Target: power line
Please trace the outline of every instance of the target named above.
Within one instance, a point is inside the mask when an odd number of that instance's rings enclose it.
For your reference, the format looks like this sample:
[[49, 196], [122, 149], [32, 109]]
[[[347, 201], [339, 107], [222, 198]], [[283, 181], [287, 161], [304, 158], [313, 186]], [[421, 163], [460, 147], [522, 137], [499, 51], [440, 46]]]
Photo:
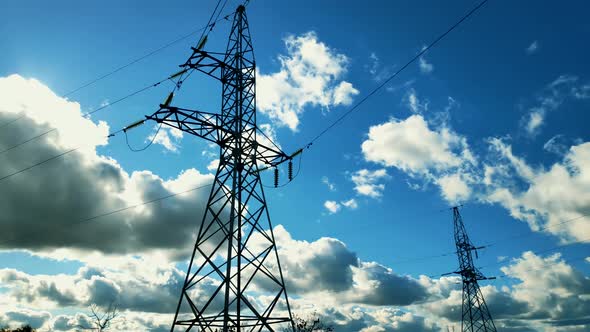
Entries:
[[[557, 250], [566, 247], [577, 244], [581, 244], [588, 243], [589, 240], [590, 242], [590, 237], [585, 239], [573, 242], [566, 243], [558, 246], [556, 246], [546, 249], [535, 251], [533, 253], [538, 256], [538, 255]], [[487, 267], [495, 267], [500, 265], [504, 263], [503, 262], [499, 262], [499, 263], [490, 264], [482, 266], [482, 268]]]
[[[574, 262], [576, 262], [581, 260], [585, 260], [588, 258], [585, 254], [584, 256], [575, 258], [574, 259], [564, 260], [546, 263], [544, 264], [540, 267], [538, 267], [522, 270], [520, 271], [523, 272], [540, 271], [545, 270], [545, 268], [563, 263], [570, 265]], [[504, 274], [496, 277], [497, 278], [513, 278], [515, 277], [502, 273]], [[433, 278], [434, 278], [442, 276], [443, 275], [433, 275], [428, 277]]]
[[392, 264], [403, 264], [419, 262], [437, 258], [445, 257], [455, 255], [457, 251], [452, 251], [454, 252], [447, 252], [443, 254], [418, 257], [404, 259], [399, 261], [393, 261]]
[[[570, 265], [574, 262], [576, 262], [581, 260], [585, 260], [589, 257], [585, 256], [574, 258], [574, 259], [552, 262], [544, 264], [540, 267], [537, 267], [529, 269], [522, 270], [519, 272], [527, 272], [543, 270], [547, 267], [563, 263]], [[515, 277], [503, 273], [503, 275], [496, 277], [499, 278], [513, 278]]]
[[[156, 87], [162, 83], [170, 79], [169, 77], [154, 83], [146, 86], [129, 94], [114, 101], [106, 104], [94, 110], [82, 114], [82, 117], [87, 117], [95, 113], [125, 100], [154, 87]], [[0, 155], [40, 138], [52, 132], [57, 130], [57, 128], [53, 128], [46, 131], [24, 141], [16, 144], [2, 151], [0, 151]], [[25, 116], [24, 115], [13, 121], [13, 122]]]
[[[10, 120], [0, 125], [0, 129], [4, 128], [4, 127], [8, 126], [26, 116], [23, 114], [12, 120]], [[1, 111], [6, 111], [4, 110], [3, 110]]]
[[[232, 13], [227, 13], [224, 17], [220, 18], [221, 13], [228, 1], [226, 0], [220, 10], [217, 12], [221, 0], [219, 0], [217, 5], [208, 22], [205, 26], [171, 42], [128, 63], [115, 69], [114, 70], [87, 83], [65, 94], [61, 97], [66, 97], [101, 80], [106, 78], [164, 49], [191, 36], [196, 33], [202, 31], [201, 40], [205, 34], [206, 29], [209, 28], [207, 35], [212, 32], [217, 23], [228, 18]], [[134, 96], [149, 89], [159, 85], [167, 80], [171, 80], [173, 75], [162, 80], [144, 87], [114, 101], [106, 104], [96, 109], [83, 114], [82, 117], [86, 117], [111, 106]], [[46, 135], [56, 130], [56, 127], [10, 147], [0, 152], [0, 155]], [[0, 129], [10, 125], [25, 117], [26, 113], [1, 125], [0, 124]], [[211, 23], [212, 19], [217, 11], [216, 19]], [[181, 77], [177, 86], [178, 88], [182, 81]]]
[[[451, 256], [456, 254], [456, 251], [450, 251], [445, 253], [437, 255], [432, 255], [410, 258], [404, 258], [403, 260], [391, 262], [394, 264], [402, 264], [413, 263], [433, 259]], [[482, 246], [480, 249], [482, 249], [502, 243], [517, 238], [521, 238], [536, 235], [538, 233], [529, 231], [529, 232], [501, 238]], [[580, 216], [563, 221], [556, 224], [550, 225], [539, 229], [538, 231], [546, 230], [554, 227], [564, 225], [564, 224], [580, 220], [581, 219], [590, 216], [590, 214], [586, 214]], [[570, 243], [559, 247], [570, 245], [575, 243]]]
[[339, 123], [346, 117], [357, 109], [363, 103], [386, 85], [393, 79], [424, 54], [433, 47], [469, 17], [485, 4], [489, 0], [484, 0], [471, 10], [457, 22], [447, 30], [411, 59], [403, 66], [378, 86], [346, 112], [338, 118], [310, 141], [307, 146], [311, 146], [314, 142]]
[[[573, 245], [578, 244], [584, 244], [589, 242], [590, 238], [586, 238], [586, 239], [581, 240], [564, 244], [546, 249], [534, 251], [533, 252], [536, 256], [559, 249]], [[486, 268], [495, 267], [504, 264], [504, 262], [499, 262], [497, 263], [484, 265], [479, 268]], [[443, 274], [436, 274], [434, 275], [429, 276], [431, 277], [439, 277], [445, 275]]]
[[68, 154], [77, 150], [82, 147], [77, 147], [79, 148], [74, 148], [61, 153], [44, 160], [25, 168], [7, 175], [2, 177], [0, 177], [0, 181], [2, 181], [13, 176], [20, 174], [29, 170], [36, 167], [51, 161]]
[[220, 21], [225, 20], [230, 14], [218, 19], [212, 23], [209, 22], [208, 24], [200, 28], [169, 42], [166, 44], [135, 59], [127, 63], [116, 68], [111, 71], [88, 82], [74, 89], [63, 95], [64, 98], [94, 84], [106, 78], [151, 56], [169, 47], [186, 39], [199, 32], [204, 31], [208, 28], [210, 28]]
[[459, 20], [427, 46], [424, 48], [416, 55], [412, 58], [403, 66], [394, 73], [381, 84], [374, 89], [367, 95], [364, 97], [352, 107], [333, 122], [313, 138], [305, 147], [308, 148], [316, 141], [326, 133], [338, 124], [345, 118], [357, 109], [362, 104], [385, 86], [392, 80], [423, 55], [437, 44], [462, 23], [483, 6], [489, 0], [483, 0]]
[[[204, 36], [209, 34], [213, 29], [218, 21], [220, 20], [219, 17], [221, 13], [225, 7], [228, 1], [229, 0], [225, 0], [222, 7], [218, 10], [220, 3], [221, 5], [221, 0], [218, 0], [217, 4], [215, 7], [213, 12], [212, 12], [207, 24], [203, 30], [199, 39], [199, 43], [203, 40]], [[216, 13], [217, 13], [217, 17], [216, 17], [214, 22], [212, 24], [211, 22]], [[206, 33], [206, 28], [209, 27], [209, 32]], [[229, 16], [229, 14], [224, 17], [226, 20]]]
[[57, 128], [53, 128], [51, 129], [46, 131], [31, 138], [19, 143], [12, 146], [4, 150], [0, 151], [0, 155], [19, 147], [27, 143], [37, 139], [46, 135], [52, 132], [57, 130]]
[[[48, 158], [40, 161], [23, 169], [14, 172], [1, 177], [0, 178], [0, 182], [29, 170], [42, 165], [59, 158], [78, 150], [89, 144], [85, 144], [68, 150]], [[124, 130], [127, 127], [125, 127], [109, 134], [110, 135], [104, 136], [107, 138], [113, 137]]]
[[[112, 71], [80, 87], [65, 94], [64, 97], [93, 84], [145, 58], [150, 56], [175, 43], [187, 38], [196, 32], [194, 30], [194, 32], [167, 44], [164, 46]], [[173, 75], [154, 83], [146, 86], [112, 102], [106, 104], [94, 110], [85, 113], [81, 117], [86, 117], [125, 100], [147, 90], [157, 86], [166, 81], [172, 79]], [[0, 181], [21, 173], [75, 151], [82, 147], [79, 147], [74, 149], [66, 151], [60, 154], [23, 169], [0, 178]], [[14, 145], [0, 152], [2, 154], [19, 147], [44, 136], [52, 132], [57, 130], [57, 128], [53, 128], [46, 131], [24, 141]], [[220, 15], [228, 0], [226, 0], [218, 14], [216, 19], [213, 23], [209, 23], [204, 27], [196, 31], [203, 31], [203, 35], [205, 30], [209, 27], [209, 34], [219, 21], [227, 19], [231, 13], [226, 15], [222, 18], [219, 18]], [[15, 119], [9, 121], [1, 125], [0, 128], [10, 125], [25, 117], [25, 113]], [[211, 22], [211, 19], [215, 14], [221, 0], [219, 0], [215, 10], [208, 21]], [[111, 137], [124, 130], [122, 129], [114, 133], [108, 135], [107, 137]], [[146, 148], [149, 147], [150, 143]], [[140, 150], [145, 150], [145, 148]]]
[[[573, 218], [560, 222], [556, 224], [550, 225], [545, 226], [538, 229], [537, 232], [543, 231], [554, 227], [563, 225], [572, 222], [577, 221], [583, 218], [590, 216], [590, 213], [586, 214], [584, 214], [577, 217]], [[500, 243], [519, 238], [535, 235], [537, 233], [529, 232], [524, 232], [503, 239], [497, 240], [485, 246], [491, 246]]]
[[213, 185], [213, 183], [207, 183], [209, 184], [202, 185], [185, 190], [184, 191], [176, 192], [153, 199], [148, 200], [144, 201], [131, 205], [99, 214], [83, 219], [73, 222], [69, 225], [78, 225], [90, 221], [102, 218], [111, 215], [127, 211], [128, 210], [142, 206], [151, 204], [171, 198], [184, 194], [208, 187]]
[[189, 189], [183, 191], [170, 194], [157, 198], [145, 201], [118, 209], [107, 212], [100, 214], [78, 221], [77, 223], [81, 223], [97, 219], [114, 214], [118, 213], [141, 206], [150, 204], [167, 199], [180, 195], [194, 191], [213, 185], [213, 183], [208, 183], [210, 184], [203, 185]]
[[[220, 18], [221, 12], [228, 0], [226, 0], [222, 8], [218, 13], [215, 21], [212, 24], [210, 19], [207, 25], [191, 32], [162, 46], [127, 63], [116, 68], [111, 71], [88, 82], [66, 93], [61, 97], [66, 97], [71, 95], [98, 82], [143, 60], [181, 41], [186, 39], [195, 34], [202, 31], [201, 39], [207, 28], [209, 28], [209, 34], [218, 22], [225, 20], [227, 20], [231, 13], [229, 13]], [[136, 91], [114, 102], [102, 106], [97, 109], [87, 113], [82, 116], [87, 116], [110, 106], [144, 91], [152, 87], [153, 86], [149, 86]], [[55, 130], [55, 128], [9, 148], [1, 152], [0, 153], [1, 154], [20, 146], [45, 135]], [[24, 113], [16, 118], [0, 125], [0, 129], [10, 125], [27, 116]], [[159, 84], [166, 80], [164, 80], [157, 83], [154, 86]], [[211, 17], [216, 13], [214, 12]]]
[[154, 142], [162, 127], [162, 124], [160, 124], [148, 143], [148, 144], [141, 148], [134, 148], [130, 145], [128, 137], [127, 131], [124, 131], [124, 132], [126, 143], [129, 149], [133, 152], [140, 152], [144, 151], [150, 147]]

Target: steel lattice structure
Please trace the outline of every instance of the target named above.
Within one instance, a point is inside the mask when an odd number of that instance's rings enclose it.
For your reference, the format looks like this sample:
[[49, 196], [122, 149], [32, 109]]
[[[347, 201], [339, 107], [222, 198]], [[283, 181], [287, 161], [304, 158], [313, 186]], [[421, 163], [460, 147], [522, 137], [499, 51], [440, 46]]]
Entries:
[[219, 164], [196, 241], [180, 297], [171, 331], [274, 331], [278, 328], [293, 328], [292, 318], [272, 228], [260, 176], [260, 169], [274, 167], [293, 158], [278, 149], [258, 143], [256, 137], [255, 63], [252, 44], [244, 6], [239, 6], [235, 11], [226, 53], [206, 52], [202, 50], [202, 41], [183, 66], [183, 71], [194, 70], [204, 73], [220, 81], [222, 85], [221, 114], [209, 113], [171, 106], [172, 93], [156, 113], [146, 118], [196, 136], [220, 146]]
[[460, 269], [454, 273], [461, 275], [463, 288], [462, 293], [462, 332], [497, 332], [482, 293], [478, 284], [478, 280], [484, 280], [495, 279], [486, 277], [474, 266], [472, 254], [472, 250], [476, 253], [482, 247], [475, 247], [471, 242], [468, 236], [458, 207], [453, 207], [454, 231], [454, 236]]

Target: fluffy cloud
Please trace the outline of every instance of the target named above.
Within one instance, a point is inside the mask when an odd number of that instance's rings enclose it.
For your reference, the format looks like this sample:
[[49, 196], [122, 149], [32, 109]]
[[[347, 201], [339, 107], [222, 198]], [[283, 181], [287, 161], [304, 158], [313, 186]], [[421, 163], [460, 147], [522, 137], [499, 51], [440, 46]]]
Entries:
[[383, 190], [385, 189], [385, 185], [381, 182], [389, 177], [385, 169], [380, 169], [372, 171], [366, 169], [362, 169], [357, 171], [351, 175], [351, 179], [355, 186], [354, 188], [357, 194], [374, 198], [378, 198], [382, 196]]
[[[513, 217], [528, 222], [532, 229], [536, 230], [542, 227], [547, 231], [566, 239], [584, 240], [590, 238], [590, 222], [581, 216], [590, 214], [590, 142], [583, 143], [571, 147], [561, 162], [557, 162], [547, 169], [541, 168], [537, 169], [531, 166], [523, 159], [513, 154], [512, 148], [506, 141], [493, 138], [490, 142], [491, 151], [495, 152], [495, 164], [487, 166], [491, 179], [488, 184], [483, 199], [488, 202], [500, 204], [509, 210]], [[572, 222], [563, 223], [576, 218], [580, 218]]]
[[162, 145], [166, 150], [173, 152], [178, 152], [180, 142], [183, 137], [183, 133], [181, 130], [167, 126], [162, 126], [161, 129], [159, 125], [154, 128], [152, 133], [146, 138], [146, 144], [153, 140], [153, 143]]
[[590, 323], [590, 278], [586, 277], [573, 267], [562, 260], [560, 254], [557, 254], [543, 258], [531, 252], [526, 252], [519, 258], [514, 260], [510, 266], [503, 267], [502, 271], [509, 276], [522, 281], [513, 287], [512, 294], [515, 299], [527, 303], [530, 308], [526, 315], [538, 319], [544, 319], [546, 323], [554, 326], [583, 325]]
[[432, 321], [428, 321], [423, 317], [413, 313], [393, 308], [385, 308], [375, 309], [364, 307], [325, 308], [320, 312], [325, 321], [329, 321], [334, 327], [336, 331], [349, 332], [428, 332], [441, 331], [441, 327]]
[[[505, 278], [511, 278], [510, 286], [496, 287], [492, 285], [479, 285], [497, 327], [507, 331], [556, 331], [555, 326], [567, 330], [583, 331], [590, 321], [588, 306], [590, 305], [590, 279], [561, 259], [559, 254], [546, 257], [537, 256], [531, 252], [524, 252], [522, 256], [512, 260], [510, 264], [501, 268]], [[431, 297], [430, 301], [413, 306], [415, 314], [433, 315], [448, 326], [460, 326], [461, 316], [462, 292], [459, 277], [444, 277], [438, 280], [422, 277], [420, 281], [430, 291]]]
[[337, 213], [341, 208], [341, 205], [335, 201], [334, 201], [329, 200], [324, 202], [324, 206], [329, 212], [331, 214]]
[[[32, 275], [11, 269], [0, 269], [0, 281], [3, 286], [3, 295], [0, 299], [0, 311], [5, 308], [26, 307], [28, 312], [37, 314], [28, 317], [43, 315], [44, 329], [63, 331], [76, 331], [79, 326], [93, 326], [93, 320], [86, 315], [91, 304], [96, 304], [102, 312], [113, 303], [121, 314], [112, 328], [116, 330], [135, 331], [152, 331], [169, 330], [170, 322], [176, 307], [185, 275], [164, 257], [156, 255], [129, 255], [107, 256], [95, 252], [87, 263], [74, 274]], [[216, 280], [210, 278], [206, 279], [191, 291], [197, 302], [205, 301], [204, 293], [211, 294], [218, 284]], [[32, 318], [19, 320], [11, 316], [3, 318], [0, 313], [0, 322], [15, 326], [23, 322], [33, 322]], [[47, 311], [61, 314], [52, 317]], [[62, 312], [75, 313], [75, 315], [63, 315]], [[213, 302], [213, 306], [219, 309], [219, 303]]]
[[457, 202], [462, 200], [466, 200], [471, 194], [472, 190], [465, 179], [465, 175], [462, 175], [458, 173], [454, 173], [456, 174], [445, 175], [436, 180], [437, 183], [441, 189], [441, 192], [444, 199], [449, 202]]
[[[445, 277], [435, 280], [424, 276], [417, 279], [397, 274], [391, 269], [374, 262], [363, 262], [340, 241], [329, 238], [322, 238], [312, 242], [294, 240], [282, 226], [276, 226], [275, 233], [293, 310], [301, 315], [315, 311], [323, 322], [333, 326], [339, 331], [441, 331], [447, 326], [457, 326], [460, 322], [461, 287], [459, 277]], [[178, 292], [183, 276], [173, 265], [155, 264], [152, 258], [113, 257], [111, 262], [103, 262], [104, 267], [86, 265], [73, 275], [30, 275], [10, 269], [0, 270], [0, 281], [8, 286], [4, 300], [34, 307], [30, 309], [6, 310], [0, 319], [13, 325], [19, 322], [30, 322], [59, 331], [74, 331], [76, 326], [88, 324], [89, 320], [83, 309], [75, 315], [50, 315], [44, 308], [82, 308], [92, 302], [107, 304], [115, 299], [122, 310], [122, 318], [115, 323], [115, 329], [130, 331], [160, 331], [169, 327], [170, 314], [175, 308], [167, 304]], [[501, 269], [508, 277], [513, 279], [512, 286], [499, 288], [482, 284], [482, 291], [498, 327], [508, 331], [553, 331], [554, 327], [573, 329], [581, 328], [590, 322], [588, 315], [590, 302], [590, 280], [561, 259], [558, 254], [544, 258], [527, 252]]]
[[325, 108], [341, 105], [349, 105], [352, 101], [352, 97], [360, 92], [348, 82], [339, 80], [347, 71], [348, 59], [345, 55], [337, 53], [319, 40], [313, 31], [299, 36], [288, 36], [285, 40], [287, 55], [278, 56], [281, 66], [280, 72], [269, 74], [257, 73], [257, 89], [258, 93], [257, 104], [258, 110], [269, 117], [279, 125], [286, 126], [293, 130], [297, 130], [299, 123], [299, 118], [306, 106], [319, 106]]
[[410, 277], [397, 274], [392, 270], [377, 263], [360, 261], [355, 253], [349, 250], [344, 243], [336, 239], [330, 238], [321, 238], [313, 242], [301, 241], [294, 240], [282, 226], [276, 226], [274, 232], [278, 247], [282, 268], [290, 294], [303, 295], [310, 299], [321, 299], [321, 303], [342, 304], [395, 305], [406, 305], [425, 300], [429, 293], [418, 281]]
[[14, 310], [9, 310], [3, 313], [4, 314], [0, 313], [0, 322], [10, 322], [14, 325], [22, 326], [23, 325], [30, 325], [32, 328], [37, 329], [41, 327], [50, 319], [51, 315], [48, 311], [37, 311], [26, 309], [16, 309]]
[[[114, 302], [122, 310], [149, 312], [169, 313], [175, 310], [184, 275], [164, 262], [161, 267], [136, 266], [140, 264], [149, 264], [144, 258], [128, 258], [128, 264], [122, 267], [129, 270], [115, 269], [108, 269], [88, 265], [79, 269], [75, 275], [31, 275], [11, 269], [0, 270], [0, 279], [8, 288], [7, 295], [17, 303], [37, 308], [54, 309], [72, 307], [85, 308], [92, 304], [105, 307]], [[145, 276], [135, 273], [138, 271], [146, 272]]]
[[416, 114], [404, 120], [392, 119], [385, 123], [370, 127], [368, 137], [361, 146], [365, 160], [377, 163], [384, 166], [395, 167], [407, 173], [428, 173], [432, 171], [442, 171], [457, 167], [466, 162], [474, 162], [465, 138], [458, 135], [448, 128], [444, 127], [432, 130], [422, 115]]
[[[174, 309], [183, 275], [170, 260], [184, 256], [195, 240], [192, 235], [208, 190], [196, 190], [153, 204], [142, 205], [122, 213], [80, 222], [93, 216], [208, 183], [212, 176], [189, 170], [170, 180], [164, 180], [147, 171], [128, 174], [114, 160], [97, 154], [94, 148], [106, 143], [107, 126], [103, 123], [96, 124], [80, 116], [79, 105], [56, 96], [38, 82], [15, 76], [0, 80], [0, 91], [13, 91], [0, 100], [0, 108], [12, 110], [1, 115], [3, 122], [22, 112], [27, 116], [10, 127], [12, 134], [5, 137], [28, 137], [32, 133], [63, 125], [46, 116], [47, 111], [68, 121], [69, 125], [25, 148], [12, 151], [0, 169], [5, 175], [31, 164], [31, 155], [44, 158], [79, 145], [82, 139], [89, 147], [43, 167], [43, 173], [33, 170], [24, 177], [16, 176], [4, 181], [0, 241], [5, 248], [22, 248], [44, 257], [79, 259], [86, 265], [71, 275], [33, 275], [10, 269], [1, 270], [0, 322], [13, 324], [30, 323], [48, 330], [71, 331], [90, 319], [83, 312], [89, 303], [109, 304], [114, 299], [124, 311], [124, 316], [113, 328], [124, 331], [165, 331], [169, 329], [170, 314]], [[275, 234], [287, 284], [295, 308], [300, 309], [307, 302], [326, 304], [317, 311], [340, 331], [437, 331], [456, 319], [460, 291], [452, 278], [430, 279], [404, 276], [381, 264], [363, 261], [342, 242], [332, 238], [322, 238], [312, 242], [294, 240], [284, 228], [277, 226]], [[555, 256], [543, 258], [527, 253], [502, 270], [510, 277], [522, 281], [511, 288], [499, 290], [490, 286], [482, 287], [490, 308], [506, 330], [549, 330], [566, 326], [575, 329], [588, 324], [588, 279]], [[577, 188], [576, 197], [561, 197], [584, 205], [590, 176], [584, 172], [590, 155], [588, 143], [572, 147], [562, 161], [548, 170], [535, 169], [513, 154], [506, 144], [501, 141], [494, 146], [504, 165], [488, 165], [490, 185], [499, 183], [498, 178], [513, 170], [532, 187], [537, 186], [539, 193], [529, 196], [515, 187], [506, 187], [519, 201], [526, 216], [533, 201], [543, 195], [562, 195], [558, 187], [542, 181], [546, 177]], [[468, 148], [460, 136], [448, 131], [460, 139], [448, 140], [448, 157], [415, 169], [403, 163], [412, 174], [446, 174], [447, 195], [462, 195], [466, 191], [459, 182], [472, 180], [453, 177], [457, 169], [470, 162]], [[383, 169], [375, 171], [363, 170], [353, 174], [360, 192], [381, 194], [387, 171]], [[5, 149], [16, 142], [0, 139], [0, 149]], [[41, 108], [31, 96], [38, 95], [47, 103]], [[444, 139], [443, 129], [433, 130], [426, 124], [428, 130]], [[216, 281], [203, 284], [202, 292], [208, 292]], [[355, 200], [348, 200], [336, 204], [353, 207]], [[399, 167], [388, 163], [392, 158], [378, 161], [381, 165]], [[84, 136], [75, 131], [81, 126], [85, 128]], [[537, 298], [541, 288], [547, 298]], [[556, 208], [546, 202], [546, 209]]]
[[106, 253], [131, 253], [158, 250], [168, 251], [174, 257], [189, 252], [194, 240], [195, 221], [203, 215], [203, 205], [194, 202], [205, 202], [209, 189], [205, 187], [153, 204], [140, 205], [136, 208], [98, 218], [92, 217], [185, 190], [206, 185], [212, 181], [212, 174], [202, 174], [195, 170], [187, 170], [174, 179], [164, 180], [149, 171], [125, 172], [115, 160], [96, 154], [96, 147], [107, 143], [108, 126], [101, 121], [97, 124], [82, 116], [79, 104], [60, 98], [38, 81], [14, 75], [6, 78], [0, 78], [0, 91], [7, 92], [0, 101], [0, 108], [6, 111], [0, 115], [3, 123], [21, 113], [25, 117], [4, 129], [10, 135], [4, 135], [0, 140], [0, 151], [15, 144], [15, 136], [20, 141], [34, 133], [46, 131], [53, 128], [57, 130], [31, 143], [7, 152], [0, 168], [0, 174], [6, 175], [29, 166], [36, 162], [82, 145], [81, 149], [22, 174], [6, 179], [0, 189], [4, 199], [0, 205], [4, 211], [0, 221], [3, 230], [0, 234], [0, 246], [10, 249], [17, 248], [49, 252], [64, 247], [70, 248], [72, 255], [75, 250], [90, 252], [96, 250]]
[[359, 266], [353, 268], [354, 272], [355, 290], [348, 295], [348, 301], [356, 303], [360, 303], [372, 305], [408, 305], [428, 299], [428, 290], [416, 280], [410, 277], [397, 274], [392, 269], [379, 264], [375, 262], [360, 262]]
[[351, 199], [344, 201], [341, 202], [342, 205], [350, 209], [354, 209], [353, 210], [358, 208], [358, 203], [355, 198], [351, 198]]
[[424, 188], [430, 183], [437, 185], [440, 189], [443, 198], [450, 203], [454, 204], [461, 200], [469, 199], [474, 191], [472, 187], [480, 181], [479, 177], [475, 171], [479, 163], [472, 153], [466, 138], [452, 130], [447, 124], [449, 110], [459, 104], [452, 98], [448, 97], [448, 103], [443, 112], [433, 113], [429, 122], [423, 113], [428, 109], [428, 102], [421, 102], [415, 89], [409, 89], [403, 100], [407, 106], [414, 114], [404, 119], [391, 118], [389, 121], [369, 127], [368, 138], [360, 145], [365, 160], [387, 167], [393, 167], [407, 174], [414, 180], [423, 181], [422, 185], [408, 182], [409, 186], [414, 189]]
[[334, 214], [338, 212], [344, 207], [349, 209], [354, 210], [358, 208], [358, 202], [353, 198], [351, 198], [351, 199], [339, 202], [330, 200], [328, 200], [324, 202], [324, 206], [328, 211], [330, 214]]

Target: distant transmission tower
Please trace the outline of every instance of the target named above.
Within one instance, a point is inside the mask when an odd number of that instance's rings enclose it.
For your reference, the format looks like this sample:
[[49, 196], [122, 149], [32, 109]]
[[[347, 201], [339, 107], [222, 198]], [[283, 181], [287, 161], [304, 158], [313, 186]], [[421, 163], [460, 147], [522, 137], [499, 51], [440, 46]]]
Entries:
[[226, 52], [222, 54], [202, 51], [206, 38], [201, 40], [186, 63], [182, 65], [183, 70], [170, 78], [180, 76], [195, 69], [220, 81], [222, 85], [221, 114], [209, 113], [171, 106], [172, 92], [156, 113], [146, 118], [172, 127], [219, 145], [220, 149], [219, 163], [202, 222], [196, 237], [196, 241], [178, 304], [171, 331], [273, 331], [284, 328], [293, 329], [293, 322], [260, 175], [262, 169], [274, 167], [288, 160], [290, 179], [292, 172], [291, 159], [297, 154], [287, 155], [279, 149], [263, 145], [256, 140], [255, 60], [244, 6], [239, 6], [235, 12]]
[[454, 236], [460, 268], [459, 270], [448, 274], [457, 274], [461, 275], [463, 288], [462, 293], [462, 332], [496, 332], [496, 329], [483, 296], [478, 284], [478, 280], [485, 280], [496, 279], [486, 277], [473, 265], [472, 251], [474, 251], [477, 258], [477, 250], [483, 247], [475, 247], [471, 242], [468, 236], [458, 207], [453, 207], [454, 227]]

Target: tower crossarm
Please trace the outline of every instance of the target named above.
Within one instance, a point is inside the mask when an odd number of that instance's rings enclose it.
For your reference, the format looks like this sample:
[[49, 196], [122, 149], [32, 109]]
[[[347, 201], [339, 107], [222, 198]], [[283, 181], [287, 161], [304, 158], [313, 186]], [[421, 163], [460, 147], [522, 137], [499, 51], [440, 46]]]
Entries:
[[270, 147], [260, 143], [257, 143], [256, 154], [256, 158], [259, 162], [264, 164], [268, 167], [274, 167], [287, 161], [291, 160], [294, 156], [298, 154], [298, 152], [291, 155], [289, 155], [279, 149]]
[[202, 138], [208, 141], [219, 144], [220, 142], [220, 130], [222, 130], [221, 123], [218, 114], [210, 113], [170, 106], [160, 105], [161, 108], [156, 112], [150, 116], [146, 116], [146, 119], [170, 126], [174, 128]]
[[[162, 104], [159, 110], [146, 118], [182, 131], [202, 138], [223, 147], [227, 147], [227, 141], [235, 134], [228, 131], [228, 126], [223, 125], [220, 115], [201, 111], [177, 107], [169, 106]], [[243, 142], [245, 146], [250, 146], [250, 149], [242, 149], [242, 153], [246, 154], [246, 151], [251, 151], [249, 155], [243, 158], [254, 158], [260, 165], [264, 164], [263, 168], [276, 166], [291, 159], [301, 151], [289, 155], [276, 147], [271, 147], [261, 143], [244, 138]]]
[[477, 269], [465, 269], [461, 270], [448, 273], [442, 275], [456, 274], [462, 276], [464, 280], [472, 282], [476, 281], [485, 280], [491, 280], [496, 278], [494, 277], [486, 277]]
[[204, 51], [193, 47], [193, 53], [186, 62], [186, 63], [179, 66], [185, 69], [194, 69], [206, 74], [209, 76], [217, 79], [223, 83], [234, 86], [232, 80], [228, 78], [228, 75], [236, 70], [232, 65], [220, 59], [228, 57], [225, 53], [211, 52]]

